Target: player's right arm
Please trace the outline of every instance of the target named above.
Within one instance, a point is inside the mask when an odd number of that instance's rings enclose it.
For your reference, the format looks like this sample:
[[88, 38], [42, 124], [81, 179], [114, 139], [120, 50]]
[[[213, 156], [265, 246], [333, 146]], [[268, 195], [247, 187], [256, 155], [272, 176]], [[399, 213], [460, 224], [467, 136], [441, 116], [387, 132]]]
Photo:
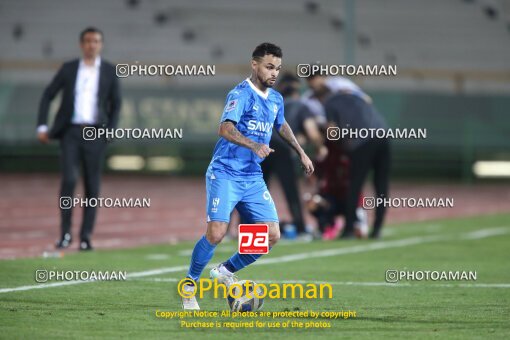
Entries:
[[40, 102], [38, 115], [37, 134], [38, 139], [42, 143], [48, 143], [49, 139], [47, 129], [47, 119], [49, 111], [49, 107], [51, 102], [59, 91], [63, 88], [64, 84], [64, 79], [63, 68], [62, 66], [55, 76], [52, 81], [45, 90], [42, 97]]
[[230, 142], [252, 150], [257, 156], [264, 158], [268, 156], [268, 155], [275, 150], [270, 149], [268, 145], [258, 143], [246, 137], [237, 129], [236, 125], [250, 105], [250, 96], [241, 90], [233, 90], [228, 94], [225, 107], [221, 118], [219, 130], [219, 135]]
[[274, 151], [273, 149], [269, 148], [269, 146], [265, 144], [258, 143], [244, 136], [236, 127], [234, 122], [230, 120], [225, 120], [220, 124], [219, 131], [219, 135], [224, 138], [233, 143], [247, 148], [251, 150], [261, 158], [267, 157], [270, 153]]

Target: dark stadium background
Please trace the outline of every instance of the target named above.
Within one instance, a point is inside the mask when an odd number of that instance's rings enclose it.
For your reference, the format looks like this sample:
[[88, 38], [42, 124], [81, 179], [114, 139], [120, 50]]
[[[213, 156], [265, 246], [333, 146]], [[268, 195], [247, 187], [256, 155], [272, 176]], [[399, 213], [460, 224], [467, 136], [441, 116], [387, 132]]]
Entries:
[[[510, 5], [505, 1], [418, 0], [272, 1], [240, 2], [223, 0], [214, 2], [129, 0], [101, 1], [66, 1], [2, 0], [0, 5], [0, 180], [2, 190], [0, 231], [6, 236], [3, 246], [10, 249], [3, 256], [8, 257], [27, 246], [15, 235], [29, 231], [36, 232], [25, 241], [36, 245], [32, 255], [47, 247], [57, 236], [58, 148], [55, 142], [48, 147], [36, 141], [36, 116], [41, 93], [63, 61], [79, 56], [78, 35], [86, 26], [98, 26], [105, 34], [102, 57], [115, 63], [170, 64], [216, 64], [216, 75], [211, 77], [131, 77], [121, 79], [123, 102], [120, 126], [135, 128], [183, 128], [184, 139], [165, 141], [116, 140], [108, 149], [103, 193], [152, 196], [156, 209], [143, 213], [100, 211], [97, 228], [98, 246], [127, 246], [129, 242], [110, 240], [123, 237], [127, 229], [108, 228], [129, 218], [167, 236], [150, 238], [147, 243], [197, 237], [203, 228], [203, 176], [216, 140], [217, 125], [227, 91], [249, 75], [249, 57], [254, 45], [269, 40], [283, 47], [285, 71], [295, 72], [297, 64], [320, 62], [326, 64], [396, 64], [399, 70], [396, 77], [357, 77], [353, 79], [368, 92], [392, 128], [427, 128], [427, 138], [423, 140], [394, 140], [393, 145], [392, 183], [396, 193], [458, 195], [460, 211], [439, 213], [446, 216], [484, 211], [508, 211], [508, 184], [510, 155]], [[405, 219], [422, 219], [438, 217], [437, 213], [389, 212], [388, 223]], [[504, 163], [487, 163], [483, 173], [474, 172], [474, 166], [480, 161], [500, 161]], [[277, 200], [285, 217], [284, 204], [276, 186]], [[476, 199], [477, 194], [484, 198], [482, 202]], [[53, 102], [53, 113], [59, 103]], [[144, 233], [138, 227], [133, 232]]]

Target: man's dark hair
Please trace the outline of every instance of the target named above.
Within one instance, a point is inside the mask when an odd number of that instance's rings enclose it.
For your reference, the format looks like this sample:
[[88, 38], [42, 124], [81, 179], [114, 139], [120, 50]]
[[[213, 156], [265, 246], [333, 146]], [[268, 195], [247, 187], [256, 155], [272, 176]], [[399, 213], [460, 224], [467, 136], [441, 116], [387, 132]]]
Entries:
[[84, 36], [88, 33], [99, 33], [101, 36], [101, 40], [103, 40], [103, 32], [99, 29], [95, 27], [86, 27], [80, 34], [80, 42], [82, 42], [84, 38]]
[[297, 76], [290, 72], [285, 72], [280, 78], [280, 83], [287, 83], [285, 84], [292, 83], [299, 83], [300, 81], [300, 80]]
[[299, 92], [300, 83], [300, 79], [293, 74], [289, 72], [285, 72], [281, 77], [277, 86], [277, 89], [284, 98]]
[[281, 48], [271, 43], [266, 42], [261, 44], [256, 47], [252, 54], [252, 58], [254, 59], [258, 59], [262, 58], [266, 55], [272, 55], [279, 58], [282, 58], [282, 52]]

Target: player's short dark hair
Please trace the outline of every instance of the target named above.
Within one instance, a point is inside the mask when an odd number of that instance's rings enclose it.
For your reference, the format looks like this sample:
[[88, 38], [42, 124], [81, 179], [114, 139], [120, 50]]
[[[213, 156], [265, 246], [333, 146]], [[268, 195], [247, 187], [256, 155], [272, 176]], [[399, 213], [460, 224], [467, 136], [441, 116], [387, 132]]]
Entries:
[[252, 54], [252, 58], [255, 59], [263, 58], [266, 55], [272, 55], [279, 58], [282, 58], [282, 52], [281, 48], [276, 45], [271, 43], [266, 42], [261, 44], [256, 47]]
[[95, 27], [90, 26], [90, 27], [85, 28], [80, 34], [80, 42], [82, 42], [84, 38], [84, 36], [88, 33], [97, 33], [101, 35], [101, 40], [103, 40], [104, 36], [103, 37], [103, 32], [99, 29]]

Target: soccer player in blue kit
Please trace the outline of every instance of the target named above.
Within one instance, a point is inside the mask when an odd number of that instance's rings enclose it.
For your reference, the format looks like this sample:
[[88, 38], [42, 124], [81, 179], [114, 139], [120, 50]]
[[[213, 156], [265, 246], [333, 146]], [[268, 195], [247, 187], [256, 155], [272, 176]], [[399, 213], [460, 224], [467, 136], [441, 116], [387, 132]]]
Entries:
[[[279, 222], [275, 205], [263, 179], [260, 163], [271, 153], [275, 151], [268, 146], [274, 128], [282, 137], [298, 154], [304, 170], [308, 176], [314, 172], [313, 164], [298, 143], [291, 129], [284, 118], [284, 105], [282, 96], [272, 88], [281, 69], [282, 51], [278, 46], [270, 43], [262, 43], [253, 50], [251, 63], [252, 75], [239, 84], [228, 94], [219, 127], [219, 140], [216, 144], [211, 162], [206, 173], [207, 213], [207, 229], [205, 235], [195, 244], [187, 277], [197, 282], [204, 269], [213, 256], [214, 250], [226, 234], [231, 212], [235, 208], [250, 222], [269, 225], [269, 246], [270, 248], [280, 239]], [[211, 270], [210, 277], [228, 286], [235, 281], [234, 273], [256, 261], [262, 255], [256, 254], [244, 254], [234, 253], [229, 259]], [[182, 297], [183, 309], [199, 309], [199, 305], [194, 297]], [[190, 284], [183, 287], [188, 292], [192, 292], [196, 289], [195, 285]]]

